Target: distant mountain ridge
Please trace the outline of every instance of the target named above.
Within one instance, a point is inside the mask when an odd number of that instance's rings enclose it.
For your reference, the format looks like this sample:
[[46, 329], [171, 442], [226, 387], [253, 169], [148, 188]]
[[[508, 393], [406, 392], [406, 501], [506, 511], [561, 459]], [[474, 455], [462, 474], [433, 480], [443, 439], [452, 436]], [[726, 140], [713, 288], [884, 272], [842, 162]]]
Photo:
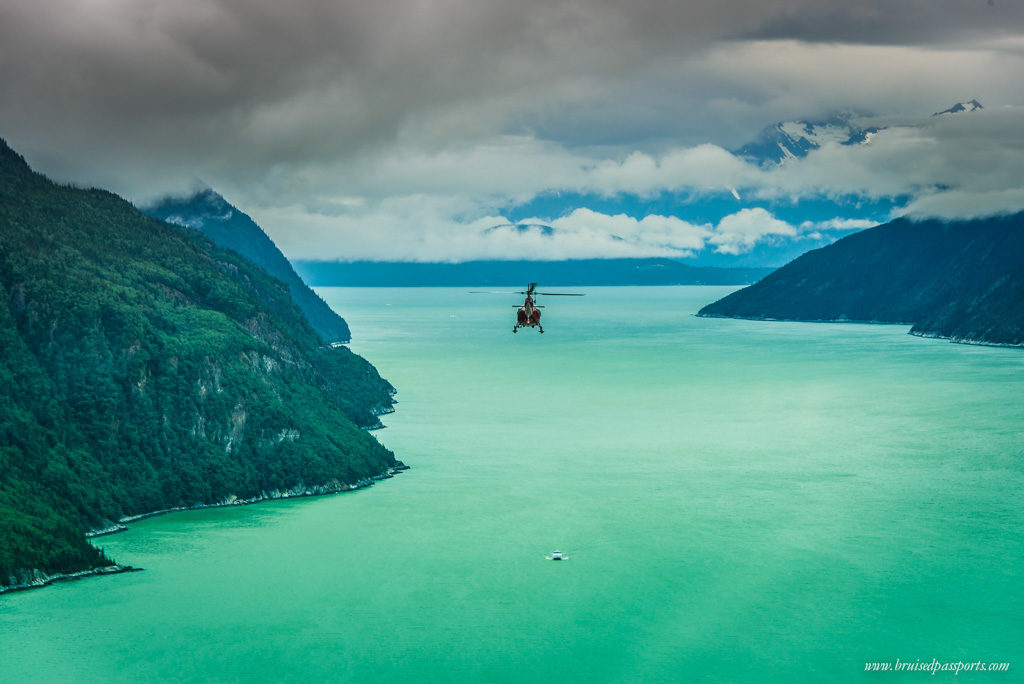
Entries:
[[751, 283], [771, 272], [771, 268], [731, 268], [693, 267], [665, 258], [588, 259], [553, 261], [509, 260], [486, 260], [455, 263], [381, 262], [360, 261], [352, 262], [296, 261], [295, 268], [314, 286], [400, 286], [409, 287], [432, 286], [498, 286], [539, 282], [549, 286], [594, 285], [734, 285]]
[[327, 343], [349, 342], [350, 332], [346, 322], [303, 282], [287, 259], [267, 234], [247, 215], [229, 203], [220, 195], [211, 189], [205, 189], [185, 197], [166, 197], [144, 208], [144, 212], [156, 218], [197, 230], [204, 234], [221, 248], [232, 249], [288, 284], [291, 296], [323, 339]]
[[704, 307], [697, 315], [772, 320], [889, 322], [912, 325], [911, 334], [968, 343], [1024, 346], [1024, 212], [1015, 215], [949, 222], [933, 220], [917, 222], [903, 218], [846, 237], [829, 246], [809, 252], [755, 284]]

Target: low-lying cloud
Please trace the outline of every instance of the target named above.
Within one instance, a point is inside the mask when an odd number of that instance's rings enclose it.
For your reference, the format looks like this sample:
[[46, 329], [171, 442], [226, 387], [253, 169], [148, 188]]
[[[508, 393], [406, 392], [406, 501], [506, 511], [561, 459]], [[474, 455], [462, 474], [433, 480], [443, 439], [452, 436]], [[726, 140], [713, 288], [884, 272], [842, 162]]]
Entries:
[[[594, 258], [660, 257], [687, 258], [707, 249], [723, 254], [737, 255], [747, 252], [760, 242], [777, 237], [821, 236], [822, 231], [832, 230], [831, 222], [811, 223], [796, 227], [778, 219], [762, 208], [744, 209], [724, 217], [716, 223], [692, 223], [674, 216], [647, 215], [639, 219], [623, 214], [612, 215], [582, 208], [555, 219], [529, 218], [513, 224], [503, 215], [486, 216], [467, 222], [454, 222], [442, 213], [416, 211], [414, 216], [401, 215], [394, 206], [384, 212], [349, 216], [319, 217], [310, 221], [305, 213], [297, 217], [274, 211], [267, 218], [278, 225], [297, 219], [311, 230], [298, 242], [321, 241], [331, 244], [346, 244], [341, 253], [305, 252], [296, 245], [282, 245], [301, 258], [320, 259], [331, 257], [344, 261], [385, 259], [403, 261], [453, 262], [477, 259], [523, 259], [552, 260]], [[379, 246], [383, 241], [393, 244], [383, 257]], [[339, 230], [347, 237], [337, 240]], [[416, 225], [418, 230], [410, 231], [409, 225]]]
[[[607, 197], [649, 197], [668, 192], [696, 195], [737, 195], [745, 199], [787, 201], [796, 198], [912, 198], [896, 214], [960, 218], [1024, 210], [1024, 109], [1007, 107], [961, 115], [865, 121], [885, 126], [864, 145], [826, 144], [801, 159], [790, 159], [781, 165], [761, 166], [711, 144], [671, 149], [660, 155], [634, 152], [619, 160], [598, 157], [524, 137], [504, 136], [476, 146], [433, 153], [406, 151], [362, 165], [358, 174], [343, 169], [327, 170], [318, 178], [309, 178], [295, 198], [317, 198], [316, 202], [297, 202], [285, 210], [267, 204], [253, 211], [290, 253], [304, 257], [321, 255], [333, 245], [342, 259], [584, 258], [602, 256], [689, 256], [706, 249], [737, 256], [768, 238], [788, 239], [867, 227], [876, 223], [856, 214], [791, 226], [760, 207], [741, 208], [711, 224], [687, 221], [685, 204], [672, 216], [609, 215], [583, 207], [562, 216], [536, 216], [524, 222], [556, 227], [555, 236], [515, 231], [480, 232], [510, 220], [495, 210], [546, 193], [572, 193]], [[347, 193], [335, 196], [330, 191], [340, 175]]]

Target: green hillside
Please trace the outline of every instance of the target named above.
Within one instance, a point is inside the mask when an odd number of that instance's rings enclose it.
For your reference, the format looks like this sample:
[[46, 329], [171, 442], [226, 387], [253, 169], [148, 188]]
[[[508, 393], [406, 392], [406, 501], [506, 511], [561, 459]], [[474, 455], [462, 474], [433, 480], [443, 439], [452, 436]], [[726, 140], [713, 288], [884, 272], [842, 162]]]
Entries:
[[867, 321], [911, 324], [914, 335], [948, 338], [960, 342], [1024, 346], [1024, 214], [961, 221], [914, 221], [903, 218], [845, 237], [832, 245], [807, 253], [761, 280], [703, 308], [698, 315], [761, 319], [817, 321]]
[[110, 563], [82, 536], [85, 530], [122, 516], [295, 487], [344, 488], [396, 465], [395, 456], [356, 424], [375, 424], [375, 414], [390, 407], [393, 390], [368, 362], [344, 348], [327, 348], [290, 298], [287, 285], [233, 252], [221, 250], [197, 232], [151, 219], [111, 192], [62, 187], [31, 171], [22, 159], [0, 140], [0, 585], [15, 583], [23, 571], [68, 572]]
[[346, 322], [303, 282], [288, 260], [266, 233], [246, 214], [227, 202], [222, 196], [209, 188], [186, 197], [167, 197], [143, 209], [150, 216], [198, 230], [220, 247], [234, 250], [271, 274], [287, 283], [292, 297], [314, 329], [329, 343], [344, 343], [350, 340], [350, 332]]

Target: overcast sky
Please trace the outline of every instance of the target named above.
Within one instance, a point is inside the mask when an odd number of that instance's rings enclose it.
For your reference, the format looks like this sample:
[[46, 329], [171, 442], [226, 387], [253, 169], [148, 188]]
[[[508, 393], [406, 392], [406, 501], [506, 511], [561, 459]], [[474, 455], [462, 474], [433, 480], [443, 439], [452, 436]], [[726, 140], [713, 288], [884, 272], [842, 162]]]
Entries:
[[[586, 208], [536, 219], [556, 226], [556, 236], [484, 229], [504, 222], [503, 208], [547, 192], [651, 194], [659, 191], [730, 192], [760, 198], [843, 194], [911, 197], [904, 210], [920, 215], [963, 216], [1024, 209], [1024, 2], [1004, 0], [701, 0], [675, 3], [662, 0], [288, 0], [0, 0], [0, 135], [41, 171], [58, 179], [110, 188], [136, 202], [191, 189], [201, 179], [258, 220], [290, 257], [438, 259], [530, 255], [541, 249], [555, 257], [678, 253], [708, 247], [739, 251], [760, 236], [800, 230], [761, 210], [743, 210], [710, 224], [675, 216], [631, 217], [599, 214]], [[801, 161], [760, 169], [728, 153], [775, 121], [821, 117], [844, 108], [874, 113], [892, 125], [862, 147], [825, 146]], [[973, 97], [986, 108], [969, 116], [931, 118], [927, 115]]]

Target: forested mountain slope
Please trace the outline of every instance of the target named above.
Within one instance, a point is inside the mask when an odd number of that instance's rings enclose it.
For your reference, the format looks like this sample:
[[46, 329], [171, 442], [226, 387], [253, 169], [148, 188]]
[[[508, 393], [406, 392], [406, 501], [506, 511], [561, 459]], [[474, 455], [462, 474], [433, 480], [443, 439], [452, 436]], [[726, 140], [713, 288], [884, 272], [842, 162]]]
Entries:
[[287, 285], [235, 253], [219, 249], [199, 233], [150, 218], [110, 192], [62, 187], [31, 171], [22, 158], [0, 141], [0, 586], [15, 584], [31, 570], [53, 573], [74, 571], [110, 563], [82, 536], [86, 530], [122, 516], [297, 487], [341, 489], [382, 473], [397, 463], [392, 453], [356, 424], [375, 424], [375, 414], [390, 407], [393, 390], [368, 362], [346, 349], [327, 347], [289, 297]]
[[841, 320], [904, 323], [912, 325], [911, 334], [949, 338], [959, 342], [1024, 346], [1024, 213], [973, 220], [948, 222], [933, 220], [917, 222], [903, 218], [846, 237], [833, 244], [803, 255], [762, 280], [703, 308], [698, 315], [764, 319], [818, 321]]
[[287, 259], [267, 234], [246, 214], [227, 202], [222, 196], [209, 188], [187, 197], [167, 197], [143, 209], [148, 214], [156, 218], [189, 227], [202, 232], [221, 248], [232, 249], [288, 284], [291, 296], [313, 327], [327, 343], [346, 342], [350, 340], [350, 332], [346, 322], [303, 282]]

